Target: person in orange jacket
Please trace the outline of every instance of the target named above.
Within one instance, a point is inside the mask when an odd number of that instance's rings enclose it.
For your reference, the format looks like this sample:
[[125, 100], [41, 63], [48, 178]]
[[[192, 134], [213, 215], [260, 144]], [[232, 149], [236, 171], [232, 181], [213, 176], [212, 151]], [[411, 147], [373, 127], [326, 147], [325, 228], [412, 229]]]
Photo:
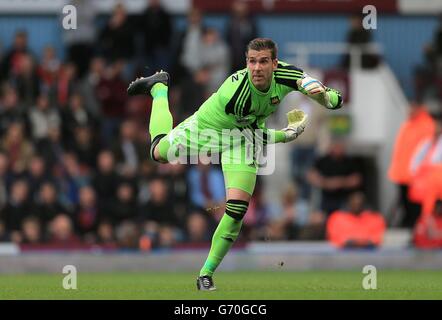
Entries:
[[347, 208], [333, 212], [328, 219], [326, 228], [327, 234], [327, 238], [331, 244], [339, 248], [371, 248], [380, 246], [382, 242], [386, 227], [385, 221], [381, 213], [366, 208], [365, 203], [365, 195], [361, 192], [354, 192], [349, 196]]
[[415, 202], [422, 204], [430, 191], [438, 187], [442, 169], [442, 114], [438, 114], [433, 116], [435, 123], [435, 130], [433, 135], [422, 140], [418, 147], [416, 149], [410, 164], [411, 180], [409, 188], [409, 199]]
[[[442, 114], [434, 115], [435, 124], [436, 124], [434, 135], [431, 137], [423, 140], [417, 149], [411, 163], [412, 180], [409, 191], [409, 198], [422, 204], [422, 210], [414, 232], [423, 228], [423, 224], [429, 227], [428, 223], [432, 221], [437, 203], [442, 200]], [[442, 224], [442, 220], [439, 222]]]
[[417, 248], [422, 249], [438, 249], [442, 248], [442, 198], [440, 193], [439, 199], [435, 199], [430, 208], [431, 211], [423, 211], [415, 226], [413, 234], [413, 243]]
[[399, 205], [403, 211], [402, 221], [400, 223], [401, 227], [412, 228], [421, 211], [420, 205], [409, 200], [408, 196], [411, 177], [410, 164], [415, 151], [418, 146], [423, 139], [430, 137], [434, 134], [435, 126], [434, 121], [428, 111], [426, 105], [414, 102], [410, 106], [408, 118], [401, 126], [397, 136], [388, 173], [389, 180], [398, 185], [399, 199]]

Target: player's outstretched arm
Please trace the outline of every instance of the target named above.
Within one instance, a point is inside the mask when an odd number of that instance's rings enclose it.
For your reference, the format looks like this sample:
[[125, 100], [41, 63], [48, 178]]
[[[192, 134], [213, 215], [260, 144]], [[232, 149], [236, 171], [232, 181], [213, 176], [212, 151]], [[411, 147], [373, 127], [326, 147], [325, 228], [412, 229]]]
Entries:
[[328, 109], [338, 109], [342, 107], [342, 98], [341, 93], [337, 90], [329, 88], [324, 85], [317, 79], [313, 78], [306, 74], [304, 74], [303, 78], [297, 80], [298, 90], [302, 93], [306, 95]]
[[287, 113], [288, 125], [284, 128], [280, 130], [270, 129], [266, 128], [263, 121], [259, 122], [259, 128], [264, 130], [267, 136], [272, 136], [271, 143], [286, 143], [295, 140], [299, 135], [303, 133], [307, 124], [307, 120], [308, 116], [301, 110], [295, 109]]
[[289, 125], [285, 128], [281, 130], [285, 133], [285, 141], [283, 142], [289, 142], [295, 140], [299, 135], [303, 133], [307, 124], [307, 118], [308, 118], [307, 114], [302, 111], [302, 110], [295, 109], [287, 113], [288, 124]]

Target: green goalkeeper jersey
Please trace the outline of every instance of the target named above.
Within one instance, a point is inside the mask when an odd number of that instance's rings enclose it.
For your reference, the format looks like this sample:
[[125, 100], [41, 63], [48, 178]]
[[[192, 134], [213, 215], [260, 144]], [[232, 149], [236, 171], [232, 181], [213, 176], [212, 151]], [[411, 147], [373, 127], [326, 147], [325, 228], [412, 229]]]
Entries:
[[[304, 74], [303, 70], [296, 67], [280, 61], [277, 68], [274, 72], [272, 81], [270, 87], [267, 92], [263, 92], [255, 88], [251, 81], [249, 72], [245, 69], [238, 71], [226, 79], [217, 92], [213, 93], [209, 99], [202, 105], [196, 113], [197, 120], [206, 127], [217, 129], [230, 129], [239, 128], [262, 129], [268, 132], [270, 131], [265, 126], [265, 122], [268, 117], [277, 110], [278, 106], [284, 97], [292, 91], [298, 91], [297, 80], [302, 78]], [[331, 94], [335, 95], [335, 99], [331, 99], [333, 108], [339, 108], [342, 102], [341, 96], [336, 90], [332, 90]]]

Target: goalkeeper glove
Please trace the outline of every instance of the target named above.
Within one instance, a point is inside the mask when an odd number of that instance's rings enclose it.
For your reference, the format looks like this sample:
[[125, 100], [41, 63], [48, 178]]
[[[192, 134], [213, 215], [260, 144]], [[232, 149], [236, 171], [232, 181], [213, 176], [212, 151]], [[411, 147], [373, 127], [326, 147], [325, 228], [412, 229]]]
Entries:
[[297, 80], [297, 84], [300, 91], [310, 96], [325, 93], [326, 89], [324, 85], [318, 80], [311, 77], [307, 75], [306, 75], [302, 78]]
[[297, 80], [298, 87], [301, 92], [309, 96], [320, 104], [324, 106], [329, 109], [339, 109], [342, 105], [342, 100], [340, 92], [334, 89], [328, 88], [322, 84], [319, 80], [314, 79], [307, 75], [301, 79]]
[[281, 130], [285, 133], [285, 141], [283, 142], [288, 142], [292, 141], [298, 137], [304, 131], [307, 124], [307, 118], [308, 116], [301, 110], [295, 109], [287, 113], [288, 124], [289, 125], [285, 128]]

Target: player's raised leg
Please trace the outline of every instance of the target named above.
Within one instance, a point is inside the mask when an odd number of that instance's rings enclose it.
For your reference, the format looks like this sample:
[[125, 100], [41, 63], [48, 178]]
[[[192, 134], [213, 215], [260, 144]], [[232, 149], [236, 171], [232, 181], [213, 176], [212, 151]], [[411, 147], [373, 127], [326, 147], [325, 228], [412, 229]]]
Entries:
[[211, 291], [216, 289], [212, 277], [214, 272], [228, 252], [237, 238], [240, 232], [244, 216], [247, 211], [249, 202], [255, 186], [256, 180], [256, 172], [230, 171], [224, 171], [227, 193], [226, 210], [215, 231], [212, 240], [211, 249], [197, 280], [197, 290]]
[[137, 95], [151, 95], [153, 99], [151, 115], [149, 125], [149, 130], [151, 138], [151, 147], [150, 154], [153, 159], [162, 162], [167, 162], [166, 153], [167, 155], [168, 144], [167, 140], [163, 139], [172, 129], [173, 125], [173, 118], [171, 112], [170, 114], [168, 99], [168, 88], [170, 77], [167, 72], [161, 71], [149, 77], [138, 78], [130, 84], [127, 90], [128, 94], [132, 96]]

